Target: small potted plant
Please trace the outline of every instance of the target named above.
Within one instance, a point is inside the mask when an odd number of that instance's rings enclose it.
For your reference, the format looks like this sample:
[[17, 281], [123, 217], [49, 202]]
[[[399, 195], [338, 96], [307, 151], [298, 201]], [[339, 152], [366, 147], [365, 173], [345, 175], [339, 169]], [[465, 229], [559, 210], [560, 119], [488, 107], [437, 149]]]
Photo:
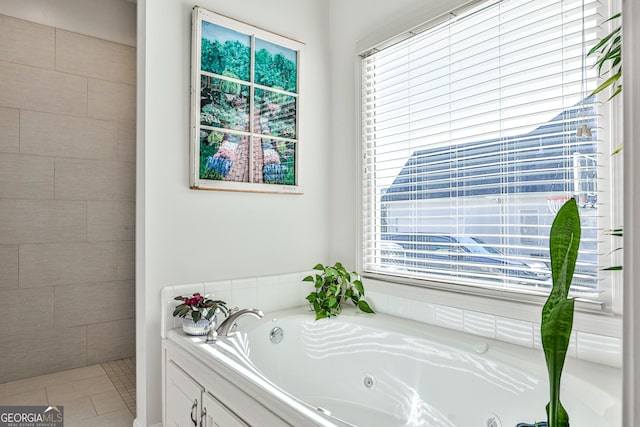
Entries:
[[175, 300], [183, 302], [174, 309], [173, 317], [179, 317], [183, 318], [183, 328], [184, 332], [190, 335], [205, 335], [211, 324], [215, 322], [215, 317], [218, 310], [226, 315], [229, 312], [225, 301], [212, 299], [207, 296], [203, 296], [199, 293], [194, 293], [191, 297], [187, 296], [176, 296]]
[[333, 266], [326, 266], [322, 264], [317, 264], [314, 269], [322, 272], [314, 275], [309, 275], [302, 280], [315, 283], [315, 290], [310, 293], [306, 298], [311, 304], [316, 314], [316, 320], [329, 317], [336, 316], [341, 312], [343, 302], [351, 300], [356, 307], [362, 311], [368, 313], [375, 313], [364, 299], [364, 288], [358, 272], [348, 272], [339, 261]]

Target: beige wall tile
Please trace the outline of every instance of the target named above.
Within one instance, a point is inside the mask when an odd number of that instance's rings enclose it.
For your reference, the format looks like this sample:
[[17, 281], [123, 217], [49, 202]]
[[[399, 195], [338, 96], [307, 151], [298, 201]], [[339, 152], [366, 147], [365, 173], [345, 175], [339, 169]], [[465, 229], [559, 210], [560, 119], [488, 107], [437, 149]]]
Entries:
[[96, 377], [96, 378], [80, 379], [66, 384], [54, 385], [46, 387], [49, 402], [54, 405], [60, 404], [64, 405], [64, 401], [69, 401], [91, 395], [115, 389], [108, 377]]
[[7, 394], [18, 394], [53, 385], [57, 385], [69, 383], [80, 379], [102, 377], [106, 376], [104, 369], [99, 365], [88, 366], [67, 370], [20, 380], [12, 381], [4, 384]]
[[19, 282], [21, 287], [37, 287], [79, 283], [107, 281], [114, 280], [116, 275], [115, 254], [115, 242], [82, 243], [60, 243], [21, 245], [19, 258], [20, 272]]
[[[32, 332], [49, 328], [53, 323], [53, 298], [54, 296], [53, 287], [40, 289], [17, 289], [0, 291], [0, 301], [4, 302], [2, 311], [0, 309], [0, 336], [12, 335], [22, 333], [29, 334]], [[37, 313], [37, 321], [30, 320], [31, 313]], [[24, 310], [27, 305], [29, 310]]]
[[135, 200], [135, 164], [126, 162], [87, 160], [55, 159], [55, 192], [56, 198], [72, 200]]
[[89, 201], [87, 205], [87, 240], [94, 241], [109, 240], [107, 241], [131, 240], [135, 240], [135, 202], [131, 201]]
[[9, 153], [0, 153], [0, 198], [41, 199], [53, 199], [54, 177], [54, 163], [53, 158], [26, 155]]
[[131, 280], [135, 279], [135, 241], [119, 241], [117, 244], [117, 280]]
[[135, 162], [136, 158], [136, 124], [134, 123], [118, 122], [118, 160], [130, 162]]
[[100, 393], [91, 395], [91, 399], [98, 415], [102, 415], [127, 408], [124, 402], [116, 390], [111, 390], [104, 392]]
[[[133, 322], [135, 301], [135, 287], [133, 281], [113, 281], [115, 282], [87, 283], [55, 287], [54, 308], [55, 323], [56, 327], [64, 327], [91, 324], [116, 320], [129, 319]], [[87, 301], [99, 301], [99, 304], [86, 304]]]
[[115, 120], [125, 122], [135, 122], [136, 116], [136, 90], [134, 86], [129, 85], [98, 80], [90, 78], [88, 88], [88, 116], [94, 118], [104, 120]]
[[56, 29], [56, 69], [63, 71], [115, 82], [136, 85], [136, 48], [58, 29]]
[[55, 28], [9, 17], [4, 15], [0, 15], [0, 57], [3, 61], [12, 62], [44, 68], [54, 69], [55, 61], [54, 53], [55, 51]]
[[9, 394], [4, 396], [4, 398], [0, 398], [0, 405], [15, 405], [19, 406], [28, 405], [47, 405], [47, 399], [46, 392], [44, 388], [33, 390], [26, 393], [14, 394]]
[[48, 200], [34, 200], [0, 199], [0, 244], [52, 242], [86, 240], [86, 210], [84, 202]]
[[87, 363], [93, 364], [108, 361], [117, 360], [135, 355], [135, 319], [132, 318], [123, 320], [87, 325]]
[[20, 111], [20, 149], [21, 153], [88, 159], [115, 159], [117, 151], [117, 122], [29, 111]]
[[85, 326], [61, 329], [50, 329], [48, 325], [43, 323], [41, 328], [26, 335], [21, 333], [14, 335], [0, 337], [0, 347], [2, 351], [2, 357], [0, 357], [0, 382], [6, 382], [74, 368], [86, 365], [86, 330]]
[[0, 107], [0, 152], [19, 152], [19, 109]]
[[[19, 269], [18, 256], [18, 245], [10, 245], [8, 246], [0, 246], [0, 290], [4, 290], [18, 287], [18, 273]], [[125, 267], [120, 267], [120, 258], [119, 261], [118, 270]]]
[[73, 115], [86, 116], [87, 110], [87, 78], [49, 70], [4, 62], [0, 62], [0, 102], [1, 106]]

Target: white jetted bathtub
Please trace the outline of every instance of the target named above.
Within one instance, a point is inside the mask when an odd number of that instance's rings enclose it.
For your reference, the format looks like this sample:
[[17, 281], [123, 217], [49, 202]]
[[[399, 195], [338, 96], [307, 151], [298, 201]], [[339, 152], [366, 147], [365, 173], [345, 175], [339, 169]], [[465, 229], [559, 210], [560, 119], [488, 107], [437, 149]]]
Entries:
[[[381, 314], [369, 315], [348, 311], [337, 318], [314, 321], [314, 314], [302, 308], [266, 314], [262, 320], [243, 319], [236, 335], [213, 344], [205, 344], [201, 338], [188, 338], [173, 330], [169, 337], [231, 384], [235, 385], [260, 406], [278, 417], [269, 422], [251, 421], [252, 409], [221, 392], [210, 391], [244, 424], [260, 427], [268, 425], [352, 425], [364, 427], [436, 426], [483, 427], [514, 427], [520, 422], [546, 421], [545, 406], [548, 400], [547, 374], [542, 351], [529, 349]], [[617, 369], [568, 358], [563, 375], [562, 401], [570, 416], [572, 427], [621, 427], [621, 371]]]

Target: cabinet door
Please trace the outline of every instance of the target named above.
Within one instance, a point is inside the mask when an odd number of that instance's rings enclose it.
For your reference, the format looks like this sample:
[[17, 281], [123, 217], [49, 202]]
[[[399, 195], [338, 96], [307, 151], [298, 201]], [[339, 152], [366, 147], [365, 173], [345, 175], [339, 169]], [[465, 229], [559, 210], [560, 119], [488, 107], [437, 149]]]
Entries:
[[208, 392], [203, 395], [203, 407], [202, 411], [203, 423], [201, 427], [247, 427], [248, 425], [239, 418], [225, 406], [211, 395]]
[[198, 427], [202, 405], [201, 400], [203, 388], [173, 362], [169, 361], [167, 364], [166, 375], [166, 383], [167, 427]]

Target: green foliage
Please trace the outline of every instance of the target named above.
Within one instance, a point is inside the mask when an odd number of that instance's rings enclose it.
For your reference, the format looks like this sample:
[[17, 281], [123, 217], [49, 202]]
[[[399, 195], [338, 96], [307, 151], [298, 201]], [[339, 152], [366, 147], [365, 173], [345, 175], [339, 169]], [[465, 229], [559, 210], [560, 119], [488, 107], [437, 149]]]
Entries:
[[375, 313], [364, 299], [365, 291], [359, 275], [355, 272], [348, 272], [340, 262], [336, 262], [334, 266], [326, 266], [322, 264], [317, 264], [313, 269], [321, 272], [314, 275], [310, 275], [304, 278], [303, 281], [315, 283], [315, 289], [305, 298], [311, 303], [316, 314], [316, 320], [331, 317], [340, 314], [344, 301], [350, 300], [360, 310], [367, 313]]
[[546, 408], [550, 427], [569, 427], [569, 416], [560, 401], [560, 388], [561, 376], [572, 329], [574, 308], [574, 299], [569, 299], [568, 295], [574, 272], [577, 259], [581, 233], [579, 213], [575, 199], [570, 199], [559, 210], [553, 222], [550, 233], [550, 250], [553, 287], [542, 311], [541, 337], [548, 371], [550, 392], [550, 400]]
[[[594, 65], [598, 67], [598, 74], [602, 77], [602, 70], [605, 65], [609, 63], [609, 73], [612, 75], [602, 83], [589, 95], [592, 96], [612, 86], [613, 93], [608, 100], [610, 100], [623, 91], [621, 82], [622, 74], [622, 35], [621, 26], [619, 26], [603, 38], [586, 54], [587, 58], [591, 55], [598, 54], [598, 59]], [[603, 269], [605, 271], [620, 271], [624, 268], [620, 265], [608, 267]], [[623, 237], [623, 228], [614, 230], [609, 235]], [[621, 18], [621, 14], [617, 13], [604, 22], [607, 22]], [[623, 148], [623, 144], [621, 144], [613, 151], [612, 156], [621, 152]]]
[[267, 49], [262, 49], [256, 52], [255, 65], [255, 83], [262, 85], [277, 88], [291, 92], [297, 92], [297, 76], [296, 63], [279, 54], [272, 55]]
[[225, 72], [229, 72], [236, 76], [240, 79], [245, 81], [249, 81], [250, 75], [250, 47], [243, 44], [236, 40], [226, 40], [223, 46], [218, 40], [211, 41], [203, 37], [201, 47], [201, 69], [215, 74], [224, 75]]
[[221, 300], [212, 300], [207, 296], [203, 296], [198, 293], [194, 293], [192, 297], [187, 297], [179, 296], [174, 298], [176, 301], [184, 301], [174, 309], [173, 316], [184, 317], [190, 315], [196, 323], [203, 318], [210, 320], [218, 310], [225, 314], [229, 313], [225, 301]]
[[[604, 90], [609, 87], [612, 87], [613, 92], [609, 99], [610, 100], [622, 91], [622, 85], [620, 81], [622, 77], [622, 37], [621, 26], [619, 26], [602, 39], [587, 53], [587, 57], [591, 55], [598, 54], [598, 59], [594, 65], [598, 68], [598, 75], [603, 76], [603, 67], [608, 66], [608, 72], [610, 76], [593, 91], [590, 96], [592, 96]], [[622, 14], [618, 13], [609, 18], [606, 22], [620, 18]]]

